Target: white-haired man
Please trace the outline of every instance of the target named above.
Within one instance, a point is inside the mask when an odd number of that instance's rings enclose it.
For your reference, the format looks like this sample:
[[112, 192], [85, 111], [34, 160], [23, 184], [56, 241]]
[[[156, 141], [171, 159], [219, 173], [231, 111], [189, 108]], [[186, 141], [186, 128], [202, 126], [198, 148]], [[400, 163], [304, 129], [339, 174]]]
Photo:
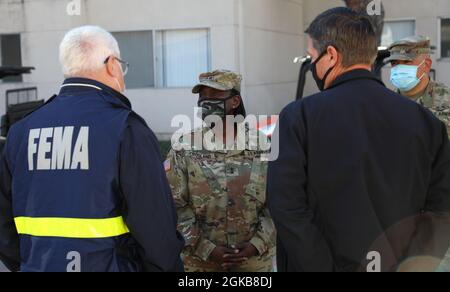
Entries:
[[99, 27], [85, 26], [68, 31], [60, 46], [60, 61], [66, 78], [58, 95], [53, 97], [42, 107], [15, 125], [10, 131], [4, 153], [0, 161], [0, 258], [12, 271], [183, 271], [180, 255], [184, 242], [176, 228], [176, 214], [163, 167], [157, 141], [153, 133], [142, 118], [132, 111], [130, 103], [122, 93], [125, 88], [124, 76], [128, 67], [127, 63], [121, 60], [117, 42], [111, 34]]

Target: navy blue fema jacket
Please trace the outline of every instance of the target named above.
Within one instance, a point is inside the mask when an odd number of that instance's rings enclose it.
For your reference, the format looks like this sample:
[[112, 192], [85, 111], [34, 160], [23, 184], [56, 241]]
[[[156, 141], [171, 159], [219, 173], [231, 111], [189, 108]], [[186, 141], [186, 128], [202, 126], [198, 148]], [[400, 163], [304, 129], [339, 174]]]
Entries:
[[426, 109], [388, 89], [367, 70], [355, 70], [339, 76], [328, 90], [290, 104], [282, 111], [279, 124], [279, 134], [280, 150], [278, 159], [270, 163], [268, 177], [268, 203], [278, 232], [278, 265], [280, 271], [366, 271], [369, 263], [374, 259], [374, 251], [381, 255], [381, 271], [396, 270], [402, 262], [414, 255], [431, 255], [440, 259], [449, 246], [449, 235], [448, 214], [450, 210], [450, 149], [445, 126]]
[[157, 139], [144, 120], [132, 111], [130, 103], [126, 97], [105, 85], [89, 79], [71, 78], [65, 81], [60, 92], [43, 106], [13, 126], [9, 133], [4, 153], [0, 161], [0, 258], [10, 270], [33, 271], [183, 271], [180, 254], [185, 242], [176, 229], [177, 220], [173, 201], [162, 163]]

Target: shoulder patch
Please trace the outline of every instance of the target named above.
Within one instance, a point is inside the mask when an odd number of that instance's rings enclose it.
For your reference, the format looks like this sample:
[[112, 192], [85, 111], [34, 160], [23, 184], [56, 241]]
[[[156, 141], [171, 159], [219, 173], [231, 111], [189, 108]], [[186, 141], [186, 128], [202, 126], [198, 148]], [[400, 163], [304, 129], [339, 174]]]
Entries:
[[171, 164], [170, 159], [168, 159], [164, 161], [164, 168], [166, 172], [170, 171], [171, 169]]

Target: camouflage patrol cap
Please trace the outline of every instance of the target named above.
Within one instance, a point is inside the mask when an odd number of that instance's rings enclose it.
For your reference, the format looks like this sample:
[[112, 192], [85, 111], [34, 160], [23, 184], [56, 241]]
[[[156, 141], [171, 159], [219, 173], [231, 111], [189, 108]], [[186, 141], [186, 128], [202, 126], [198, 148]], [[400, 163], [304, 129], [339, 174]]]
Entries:
[[199, 76], [199, 83], [193, 88], [192, 92], [195, 94], [199, 93], [202, 86], [213, 88], [222, 91], [226, 91], [234, 89], [240, 92], [241, 90], [241, 86], [242, 76], [238, 73], [226, 70], [216, 70], [216, 71], [204, 73]]
[[422, 36], [412, 36], [403, 39], [399, 41], [393, 43], [388, 49], [392, 55], [383, 61], [386, 63], [394, 61], [412, 61], [422, 54], [431, 54], [431, 46], [430, 39], [426, 37]]

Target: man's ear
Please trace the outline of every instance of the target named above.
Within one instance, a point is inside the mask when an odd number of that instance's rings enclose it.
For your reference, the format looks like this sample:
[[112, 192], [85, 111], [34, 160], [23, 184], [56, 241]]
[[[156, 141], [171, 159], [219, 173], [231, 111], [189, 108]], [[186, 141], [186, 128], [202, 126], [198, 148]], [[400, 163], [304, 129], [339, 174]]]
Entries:
[[430, 57], [426, 57], [424, 61], [425, 61], [425, 65], [428, 73], [429, 72], [430, 72], [432, 68], [433, 62], [431, 58]]
[[327, 51], [330, 57], [331, 65], [331, 67], [335, 67], [338, 62], [339, 58], [339, 53], [336, 48], [335, 48], [332, 46], [328, 46]]
[[105, 64], [106, 68], [107, 74], [112, 77], [116, 77], [116, 63], [114, 59], [115, 58], [111, 56], [110, 58], [109, 56], [107, 63]]
[[233, 109], [234, 109], [238, 108], [241, 103], [241, 97], [237, 95], [233, 97], [232, 101], [232, 105]]

